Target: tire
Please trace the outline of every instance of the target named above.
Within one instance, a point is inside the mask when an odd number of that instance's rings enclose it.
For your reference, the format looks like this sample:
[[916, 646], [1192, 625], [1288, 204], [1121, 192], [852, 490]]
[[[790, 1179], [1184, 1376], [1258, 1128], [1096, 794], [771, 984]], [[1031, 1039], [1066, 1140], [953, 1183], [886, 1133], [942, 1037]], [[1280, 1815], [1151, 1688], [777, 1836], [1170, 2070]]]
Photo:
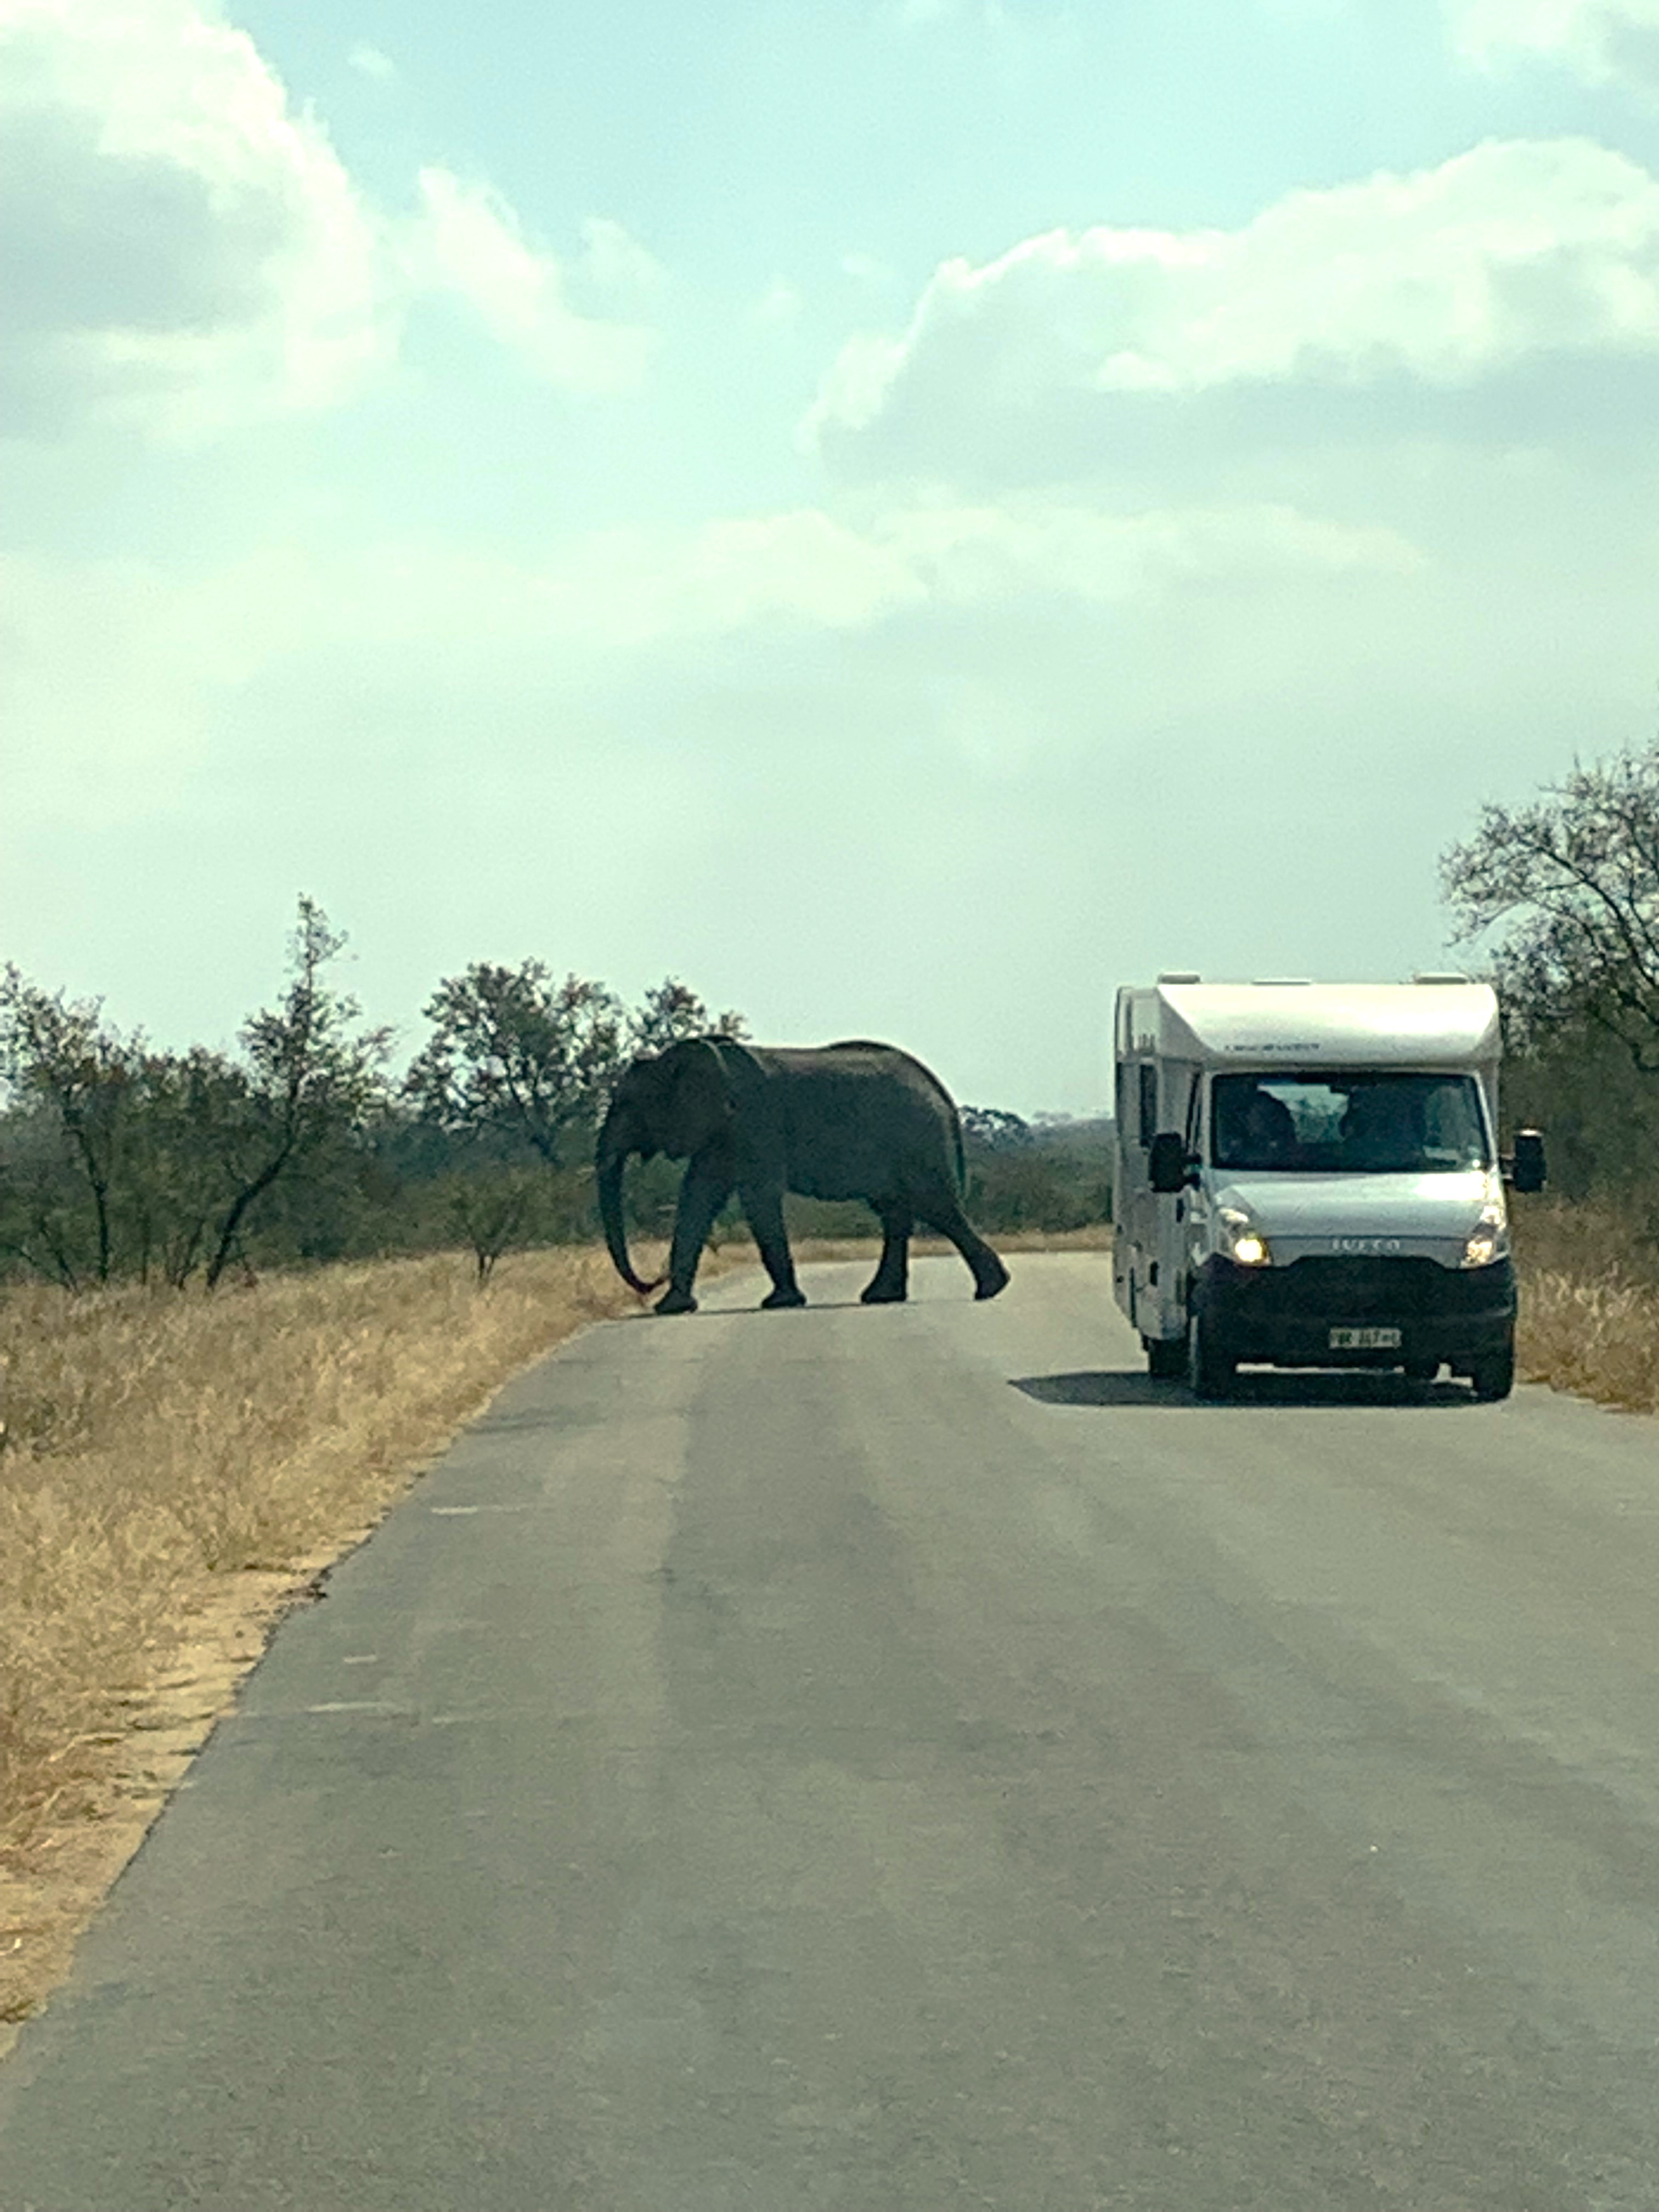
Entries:
[[1512, 1337], [1501, 1347], [1475, 1363], [1470, 1375], [1474, 1397], [1478, 1402], [1487, 1403], [1501, 1401], [1510, 1395], [1515, 1381], [1515, 1349]]
[[1188, 1343], [1188, 1380], [1194, 1395], [1200, 1401], [1213, 1401], [1226, 1398], [1236, 1380], [1237, 1361], [1217, 1352], [1212, 1346], [1209, 1329], [1200, 1316], [1194, 1314], [1190, 1320]]
[[1188, 1347], [1185, 1340], [1143, 1339], [1151, 1379], [1163, 1381], [1178, 1381], [1186, 1375], [1188, 1364]]

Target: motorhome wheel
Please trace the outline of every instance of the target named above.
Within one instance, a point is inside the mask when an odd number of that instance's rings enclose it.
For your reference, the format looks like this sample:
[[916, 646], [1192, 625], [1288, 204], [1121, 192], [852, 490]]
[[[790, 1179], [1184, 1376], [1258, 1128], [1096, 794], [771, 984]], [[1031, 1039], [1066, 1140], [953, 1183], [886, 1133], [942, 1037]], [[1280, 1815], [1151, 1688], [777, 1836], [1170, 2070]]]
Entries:
[[1150, 1377], [1155, 1380], [1181, 1380], [1187, 1373], [1188, 1352], [1186, 1339], [1162, 1340], [1142, 1337], [1142, 1342], [1147, 1358]]
[[1200, 1315], [1194, 1314], [1190, 1321], [1188, 1344], [1188, 1381], [1195, 1397], [1211, 1401], [1226, 1397], [1234, 1384], [1237, 1370], [1237, 1360], [1216, 1351], [1212, 1346], [1210, 1330]]
[[1471, 1381], [1474, 1397], [1479, 1402], [1497, 1402], [1510, 1396], [1515, 1380], [1515, 1352], [1512, 1340], [1499, 1350], [1477, 1362], [1471, 1371]]

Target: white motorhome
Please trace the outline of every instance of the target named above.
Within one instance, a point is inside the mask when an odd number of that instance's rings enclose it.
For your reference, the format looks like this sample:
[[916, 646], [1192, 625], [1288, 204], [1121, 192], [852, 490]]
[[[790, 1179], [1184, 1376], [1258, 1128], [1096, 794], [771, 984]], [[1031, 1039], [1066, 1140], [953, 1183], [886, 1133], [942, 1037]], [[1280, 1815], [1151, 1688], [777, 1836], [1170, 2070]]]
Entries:
[[[1447, 1364], [1487, 1401], [1505, 1397], [1512, 1386], [1516, 1297], [1498, 1132], [1498, 1010], [1491, 988], [1457, 976], [1424, 975], [1407, 984], [1215, 983], [1175, 975], [1117, 994], [1114, 1288], [1158, 1377], [1187, 1376], [1200, 1396], [1224, 1396], [1243, 1362], [1300, 1367], [1393, 1367], [1426, 1382]], [[1539, 1189], [1545, 1180], [1541, 1139], [1532, 1130], [1518, 1134], [1510, 1177], [1516, 1189]]]

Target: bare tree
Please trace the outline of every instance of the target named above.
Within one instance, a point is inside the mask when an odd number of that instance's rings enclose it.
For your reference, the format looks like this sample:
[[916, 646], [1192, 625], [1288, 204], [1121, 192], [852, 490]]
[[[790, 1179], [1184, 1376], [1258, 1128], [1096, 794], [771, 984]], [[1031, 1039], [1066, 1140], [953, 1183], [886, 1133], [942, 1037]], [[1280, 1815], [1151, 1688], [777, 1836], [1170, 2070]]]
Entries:
[[1442, 857], [1442, 885], [1464, 939], [1504, 925], [1492, 960], [1507, 1014], [1526, 1040], [1540, 1041], [1578, 1025], [1589, 1024], [1616, 1038], [1643, 1074], [1659, 1074], [1659, 743], [1601, 765], [1580, 766], [1528, 806], [1484, 808], [1474, 836]]
[[228, 1196], [211, 1232], [213, 1245], [204, 1279], [211, 1291], [235, 1253], [248, 1212], [273, 1185], [343, 1129], [356, 1130], [380, 1094], [390, 1035], [386, 1030], [362, 1030], [357, 1001], [328, 988], [322, 973], [346, 944], [313, 900], [301, 895], [291, 950], [291, 981], [276, 1005], [252, 1015], [240, 1034], [247, 1061], [244, 1069], [221, 1063], [208, 1070], [199, 1105], [225, 1174]]

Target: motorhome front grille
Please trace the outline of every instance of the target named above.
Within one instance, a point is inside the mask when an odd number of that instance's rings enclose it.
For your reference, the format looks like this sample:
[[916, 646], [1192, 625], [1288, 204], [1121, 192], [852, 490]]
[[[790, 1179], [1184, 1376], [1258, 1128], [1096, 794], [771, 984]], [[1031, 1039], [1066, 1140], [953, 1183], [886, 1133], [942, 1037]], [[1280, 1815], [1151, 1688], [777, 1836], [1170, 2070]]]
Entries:
[[1451, 1270], [1426, 1257], [1304, 1257], [1285, 1267], [1265, 1269], [1249, 1279], [1249, 1303], [1254, 1310], [1320, 1316], [1405, 1316], [1488, 1310], [1493, 1304], [1494, 1270]]

